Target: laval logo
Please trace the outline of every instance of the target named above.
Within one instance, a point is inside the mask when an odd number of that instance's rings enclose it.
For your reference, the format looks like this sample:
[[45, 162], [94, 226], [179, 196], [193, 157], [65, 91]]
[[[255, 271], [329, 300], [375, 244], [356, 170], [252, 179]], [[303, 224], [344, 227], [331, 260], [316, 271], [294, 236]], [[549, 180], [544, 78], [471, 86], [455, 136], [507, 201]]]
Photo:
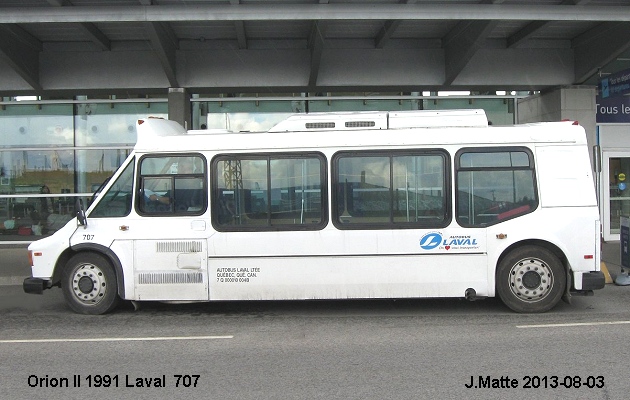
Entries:
[[443, 239], [441, 234], [437, 232], [432, 232], [424, 235], [420, 240], [420, 247], [425, 250], [431, 250], [437, 247], [441, 244]]

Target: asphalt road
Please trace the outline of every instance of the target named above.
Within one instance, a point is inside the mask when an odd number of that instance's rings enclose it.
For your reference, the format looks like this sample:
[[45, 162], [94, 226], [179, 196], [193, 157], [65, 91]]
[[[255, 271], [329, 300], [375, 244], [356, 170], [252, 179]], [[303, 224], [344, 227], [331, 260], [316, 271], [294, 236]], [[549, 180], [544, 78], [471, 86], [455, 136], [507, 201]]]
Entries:
[[74, 314], [66, 307], [60, 290], [50, 290], [39, 296], [22, 294], [20, 286], [0, 286], [0, 397], [15, 399], [119, 398], [140, 399], [451, 399], [560, 398], [625, 399], [630, 391], [630, 307], [630, 287], [608, 286], [593, 297], [574, 298], [571, 305], [563, 303], [549, 313], [537, 315], [514, 314], [494, 298], [470, 303], [462, 300], [251, 302], [173, 305], [145, 302], [137, 312], [128, 304], [105, 316], [86, 316]]

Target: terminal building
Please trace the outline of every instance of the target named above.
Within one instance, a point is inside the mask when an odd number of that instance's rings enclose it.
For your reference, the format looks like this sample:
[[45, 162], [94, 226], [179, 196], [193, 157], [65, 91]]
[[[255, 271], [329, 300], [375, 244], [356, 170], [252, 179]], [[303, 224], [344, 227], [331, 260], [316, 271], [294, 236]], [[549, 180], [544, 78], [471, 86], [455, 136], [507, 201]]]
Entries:
[[630, 5], [625, 0], [376, 0], [297, 0], [275, 1], [239, 0], [5, 0], [0, 5], [0, 223], [0, 244], [32, 241], [57, 229], [74, 216], [75, 200], [86, 199], [116, 170], [136, 143], [136, 119], [152, 116], [173, 119], [189, 129], [226, 129], [234, 132], [267, 130], [291, 114], [342, 111], [388, 111], [429, 109], [484, 109], [493, 126], [568, 119], [577, 120], [585, 128], [591, 145], [605, 241], [619, 239], [619, 217], [630, 213], [630, 116]]

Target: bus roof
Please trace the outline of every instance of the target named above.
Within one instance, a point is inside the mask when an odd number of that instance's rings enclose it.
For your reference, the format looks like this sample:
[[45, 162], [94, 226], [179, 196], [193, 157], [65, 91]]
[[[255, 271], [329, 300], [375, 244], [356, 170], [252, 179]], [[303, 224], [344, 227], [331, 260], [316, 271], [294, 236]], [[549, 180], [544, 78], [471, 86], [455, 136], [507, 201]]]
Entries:
[[422, 110], [399, 112], [369, 112], [323, 113], [293, 115], [266, 132], [252, 132], [227, 133], [220, 131], [187, 131], [176, 122], [157, 118], [140, 119], [137, 126], [138, 140], [134, 150], [141, 152], [158, 152], [204, 150], [229, 151], [243, 151], [247, 150], [272, 151], [298, 149], [342, 148], [397, 147], [403, 148], [417, 146], [459, 144], [506, 144], [539, 142], [586, 143], [586, 136], [583, 128], [572, 121], [546, 122], [509, 126], [489, 126], [483, 110], [426, 111]]

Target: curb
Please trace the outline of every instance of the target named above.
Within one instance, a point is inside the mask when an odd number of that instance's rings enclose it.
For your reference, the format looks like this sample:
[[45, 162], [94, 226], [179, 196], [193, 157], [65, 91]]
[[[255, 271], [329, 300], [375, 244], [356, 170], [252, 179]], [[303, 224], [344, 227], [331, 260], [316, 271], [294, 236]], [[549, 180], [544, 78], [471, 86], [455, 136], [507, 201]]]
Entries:
[[613, 282], [613, 280], [606, 266], [606, 263], [602, 261], [600, 264], [600, 268], [603, 273], [604, 273], [605, 279], [605, 283], [608, 284], [612, 284]]

